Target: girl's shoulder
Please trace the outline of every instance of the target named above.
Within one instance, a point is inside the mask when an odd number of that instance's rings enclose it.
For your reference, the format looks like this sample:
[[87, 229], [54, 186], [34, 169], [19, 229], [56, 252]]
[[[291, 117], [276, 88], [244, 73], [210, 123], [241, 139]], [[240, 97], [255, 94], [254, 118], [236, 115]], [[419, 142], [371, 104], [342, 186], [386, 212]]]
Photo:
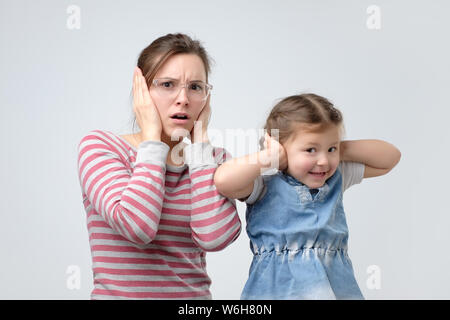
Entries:
[[265, 195], [267, 191], [267, 185], [270, 185], [270, 181], [278, 176], [279, 172], [278, 170], [269, 170], [258, 176], [254, 181], [253, 189], [250, 195], [247, 198], [240, 200], [243, 201], [249, 206], [256, 204], [256, 202], [260, 201]]

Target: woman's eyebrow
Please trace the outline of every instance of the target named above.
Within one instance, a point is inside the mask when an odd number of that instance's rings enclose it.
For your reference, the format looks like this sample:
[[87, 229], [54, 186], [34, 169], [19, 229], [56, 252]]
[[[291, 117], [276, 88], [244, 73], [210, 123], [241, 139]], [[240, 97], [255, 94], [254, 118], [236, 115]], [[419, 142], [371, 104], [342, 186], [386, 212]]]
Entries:
[[[171, 80], [180, 81], [179, 79], [171, 77], [165, 76], [158, 78], [160, 79], [164, 79]], [[189, 80], [189, 82], [194, 82], [192, 81], [199, 82], [206, 82], [203, 80]]]
[[173, 80], [177, 80], [178, 82], [178, 79], [170, 77], [160, 77], [159, 79]]

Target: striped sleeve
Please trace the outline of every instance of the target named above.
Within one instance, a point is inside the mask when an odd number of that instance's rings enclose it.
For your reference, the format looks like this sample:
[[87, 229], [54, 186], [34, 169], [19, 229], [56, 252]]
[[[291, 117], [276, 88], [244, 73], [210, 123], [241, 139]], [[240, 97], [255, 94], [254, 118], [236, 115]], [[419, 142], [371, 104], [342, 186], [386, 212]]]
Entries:
[[185, 147], [184, 153], [185, 161], [189, 168], [189, 173], [192, 185], [191, 221], [190, 223], [193, 241], [204, 251], [217, 251], [221, 250], [230, 244], [239, 236], [241, 229], [241, 223], [237, 212], [235, 200], [225, 197], [218, 192], [214, 184], [214, 174], [218, 166], [232, 157], [224, 148], [215, 148], [209, 143], [202, 143], [194, 143]]
[[154, 141], [144, 141], [139, 145], [136, 163], [133, 173], [127, 165], [127, 159], [124, 158], [119, 146], [107, 135], [99, 131], [92, 131], [81, 140], [78, 147], [78, 168], [79, 180], [83, 195], [103, 218], [108, 225], [129, 241], [140, 244], [146, 244], [152, 241], [156, 234], [160, 219], [164, 195], [165, 171], [165, 161], [170, 147], [162, 142]]

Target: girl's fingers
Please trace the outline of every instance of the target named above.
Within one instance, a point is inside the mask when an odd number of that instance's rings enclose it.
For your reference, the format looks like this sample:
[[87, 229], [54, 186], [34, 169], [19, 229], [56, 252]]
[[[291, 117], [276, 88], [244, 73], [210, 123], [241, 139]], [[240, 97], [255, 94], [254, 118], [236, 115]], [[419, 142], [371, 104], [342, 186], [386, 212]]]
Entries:
[[271, 139], [267, 132], [266, 133], [267, 147], [269, 150], [271, 147]]

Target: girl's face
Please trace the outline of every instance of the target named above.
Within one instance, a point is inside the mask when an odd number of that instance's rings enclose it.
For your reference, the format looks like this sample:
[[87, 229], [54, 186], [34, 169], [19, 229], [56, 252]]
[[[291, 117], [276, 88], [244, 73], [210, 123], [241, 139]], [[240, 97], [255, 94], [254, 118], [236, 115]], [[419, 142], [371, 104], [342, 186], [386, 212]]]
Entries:
[[288, 162], [287, 172], [299, 181], [311, 188], [317, 188], [322, 187], [327, 179], [333, 175], [337, 168], [340, 160], [339, 155], [340, 149], [340, 132], [338, 126], [333, 126], [320, 133], [310, 132], [302, 129], [298, 129], [287, 142], [283, 144], [287, 154]]
[[[185, 129], [184, 132], [189, 132], [193, 129], [194, 124], [207, 101], [201, 101], [189, 99], [187, 88], [183, 88], [175, 91], [175, 94], [167, 94], [158, 90], [155, 86], [150, 84], [149, 90], [151, 97], [159, 112], [161, 119], [163, 131], [162, 134], [169, 138], [174, 136], [178, 137], [178, 135], [173, 133], [175, 129]], [[157, 72], [154, 79], [164, 79], [163, 85], [171, 86], [175, 83], [185, 84], [191, 81], [201, 81], [206, 82], [206, 73], [204, 65], [200, 57], [194, 54], [176, 54], [168, 59]], [[173, 119], [173, 115], [177, 113], [183, 113], [187, 115], [187, 120]]]

